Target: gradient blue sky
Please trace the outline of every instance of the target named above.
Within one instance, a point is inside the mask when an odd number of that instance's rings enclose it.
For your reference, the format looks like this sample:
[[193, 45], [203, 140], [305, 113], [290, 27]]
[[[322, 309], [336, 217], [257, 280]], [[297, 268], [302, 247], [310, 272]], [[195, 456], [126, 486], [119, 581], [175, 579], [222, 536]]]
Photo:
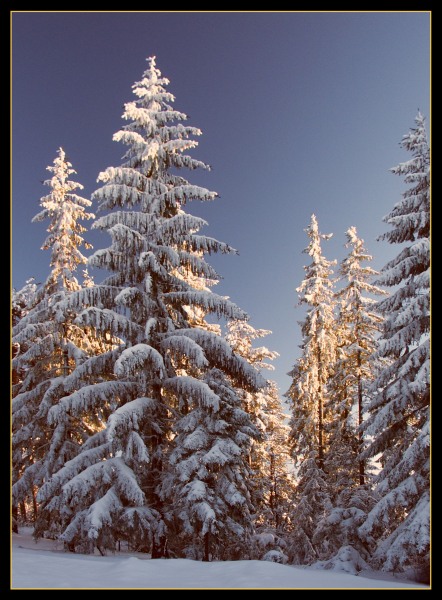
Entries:
[[[252, 326], [273, 330], [264, 343], [280, 354], [273, 377], [284, 394], [290, 385], [287, 374], [299, 354], [300, 333], [298, 322], [302, 317], [295, 290], [304, 276], [306, 236], [304, 232], [313, 211], [323, 232], [335, 235], [323, 248], [328, 258], [343, 259], [346, 228], [355, 225], [375, 259], [373, 266], [379, 269], [399, 250], [375, 240], [387, 227], [381, 222], [405, 189], [402, 181], [387, 169], [408, 158], [398, 143], [413, 124], [418, 108], [429, 117], [430, 57], [430, 14], [423, 13], [19, 13], [12, 14], [13, 134], [12, 242], [13, 286], [19, 288], [30, 275], [43, 282], [49, 271], [49, 252], [39, 250], [45, 237], [45, 225], [30, 223], [47, 188], [41, 185], [60, 145], [64, 148], [88, 197], [96, 188], [97, 174], [106, 167], [120, 164], [124, 147], [111, 139], [122, 124], [123, 103], [132, 100], [131, 85], [142, 76], [148, 55], [156, 55], [158, 67], [171, 82], [169, 89], [176, 97], [175, 107], [191, 116], [189, 123], [202, 129], [199, 148], [192, 154], [213, 166], [211, 173], [190, 172], [190, 182], [208, 187], [222, 196], [213, 203], [188, 205], [188, 211], [210, 222], [203, 232], [235, 246], [241, 255], [208, 258], [224, 278], [215, 291], [228, 296], [250, 314]], [[108, 236], [94, 232], [85, 235], [96, 249], [108, 246]], [[96, 270], [93, 277], [99, 282], [103, 275]]]

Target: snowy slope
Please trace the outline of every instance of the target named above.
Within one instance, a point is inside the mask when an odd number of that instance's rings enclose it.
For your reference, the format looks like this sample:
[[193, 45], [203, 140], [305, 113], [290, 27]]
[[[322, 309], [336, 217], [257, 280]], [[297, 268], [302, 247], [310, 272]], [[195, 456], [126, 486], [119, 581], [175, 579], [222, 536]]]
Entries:
[[424, 587], [419, 585], [392, 579], [382, 580], [333, 572], [299, 568], [263, 561], [246, 561], [205, 563], [182, 559], [161, 559], [151, 560], [142, 555], [90, 556], [60, 552], [56, 547], [55, 543], [45, 540], [37, 544], [29, 540], [29, 535], [17, 535], [13, 534], [12, 572], [12, 589], [25, 588], [223, 588], [398, 588]]

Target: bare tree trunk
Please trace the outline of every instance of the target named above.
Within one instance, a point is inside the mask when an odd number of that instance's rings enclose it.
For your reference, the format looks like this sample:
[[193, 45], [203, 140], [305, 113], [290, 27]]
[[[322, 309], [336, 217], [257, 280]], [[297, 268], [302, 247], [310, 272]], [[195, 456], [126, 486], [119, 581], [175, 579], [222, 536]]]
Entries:
[[[324, 438], [323, 409], [322, 386], [323, 385], [319, 384], [318, 389], [318, 467], [322, 470], [324, 466]], [[321, 354], [318, 348], [318, 373], [319, 381], [321, 381]]]
[[324, 456], [323, 435], [323, 431], [324, 427], [323, 422], [323, 404], [322, 395], [320, 392], [318, 400], [318, 466], [322, 471], [324, 464]]
[[[358, 444], [359, 456], [363, 449], [363, 435], [361, 427], [363, 420], [363, 398], [362, 379], [360, 371], [361, 363], [361, 354], [358, 350], [357, 360], [358, 368], [358, 426], [359, 424], [358, 433]], [[365, 482], [365, 462], [360, 457], [359, 462], [359, 484], [364, 486]]]
[[37, 520], [38, 512], [38, 505], [36, 499], [36, 495], [34, 487], [32, 490], [32, 494], [33, 512], [33, 520], [34, 522]]
[[272, 515], [275, 516], [275, 500], [274, 467], [274, 455], [275, 454], [271, 453], [270, 458], [270, 480], [272, 483], [270, 490], [270, 493], [269, 504]]
[[28, 522], [27, 521], [27, 515], [26, 506], [24, 502], [22, 500], [19, 505], [21, 515], [24, 523]]
[[204, 539], [205, 550], [204, 555], [204, 560], [205, 562], [209, 562], [210, 560], [210, 532], [206, 532]]
[[12, 530], [14, 533], [18, 533], [18, 507], [16, 506], [12, 506]]
[[62, 376], [66, 378], [69, 374], [69, 358], [68, 353], [67, 342], [65, 337], [63, 337], [62, 350]]

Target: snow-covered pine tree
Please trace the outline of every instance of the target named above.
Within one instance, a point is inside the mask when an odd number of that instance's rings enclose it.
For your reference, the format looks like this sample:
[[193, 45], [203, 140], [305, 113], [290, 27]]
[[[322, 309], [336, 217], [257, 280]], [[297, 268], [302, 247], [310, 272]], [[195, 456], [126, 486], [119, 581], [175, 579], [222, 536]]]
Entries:
[[376, 489], [381, 498], [361, 527], [361, 532], [377, 540], [377, 548], [373, 556], [373, 564], [385, 570], [399, 570], [409, 567], [426, 569], [429, 578], [430, 521], [429, 500], [430, 450], [430, 260], [430, 154], [424, 118], [419, 112], [415, 120], [416, 126], [403, 137], [401, 146], [411, 154], [411, 159], [392, 169], [393, 174], [403, 176], [408, 188], [402, 195], [402, 199], [383, 220], [392, 228], [378, 239], [403, 245], [398, 255], [386, 264], [381, 271], [380, 284], [395, 288], [390, 297], [380, 302], [378, 308], [385, 316], [384, 326], [379, 355], [390, 360], [372, 386], [376, 394], [369, 407], [370, 415], [364, 426], [365, 435], [373, 437], [373, 442], [365, 453], [366, 457], [379, 455], [382, 468], [376, 480]]
[[366, 467], [361, 455], [364, 448], [364, 442], [362, 428], [363, 416], [369, 395], [369, 389], [378, 372], [378, 363], [375, 359], [383, 318], [376, 310], [376, 296], [387, 295], [385, 291], [370, 282], [379, 273], [363, 263], [373, 260], [364, 247], [364, 241], [358, 237], [356, 227], [351, 227], [346, 231], [347, 241], [346, 246], [350, 251], [340, 264], [338, 281], [343, 282], [343, 287], [336, 292], [337, 307], [336, 328], [338, 340], [336, 360], [333, 377], [329, 384], [333, 397], [330, 402], [331, 421], [328, 428], [330, 441], [334, 451], [327, 457], [326, 466], [329, 481], [333, 488], [335, 499], [342, 490], [357, 484], [362, 485], [366, 482]]
[[76, 271], [79, 265], [86, 264], [87, 260], [80, 251], [81, 245], [88, 249], [93, 247], [83, 239], [82, 235], [86, 230], [81, 221], [95, 218], [94, 214], [86, 212], [85, 208], [91, 207], [91, 201], [76, 194], [75, 190], [82, 190], [83, 186], [79, 183], [69, 179], [70, 175], [76, 174], [63, 149], [59, 147], [58, 154], [52, 166], [48, 166], [47, 170], [53, 173], [53, 177], [44, 183], [51, 187], [51, 193], [41, 199], [40, 204], [43, 209], [33, 218], [33, 222], [37, 222], [49, 220], [48, 235], [42, 247], [43, 250], [51, 250], [50, 274], [44, 285], [46, 296], [61, 290], [66, 292], [78, 290], [80, 286], [75, 276]]
[[[170, 452], [176, 444], [174, 426], [189, 410], [201, 408], [210, 420], [210, 404], [224, 406], [226, 418], [236, 418], [225, 426], [232, 436], [242, 437], [239, 448], [246, 448], [255, 428], [236, 430], [241, 419], [231, 389], [221, 381], [227, 376], [235, 385], [253, 390], [265, 383], [256, 370], [234, 352], [212, 327], [205, 324], [204, 315], [210, 313], [230, 319], [246, 318], [245, 313], [227, 299], [204, 289], [203, 280], [216, 281], [219, 277], [203, 256], [213, 252], [234, 253], [228, 245], [197, 233], [206, 222], [188, 214], [182, 208], [190, 200], [208, 201], [216, 198], [216, 193], [189, 183], [179, 172], [209, 167], [185, 153], [198, 144], [193, 138], [201, 134], [200, 130], [183, 124], [187, 116], [171, 107], [175, 97], [165, 89], [169, 82], [156, 67], [155, 58], [148, 58], [148, 69], [132, 88], [137, 100], [125, 104], [123, 118], [128, 122], [113, 138], [129, 146], [122, 165], [108, 168], [98, 176], [103, 186], [93, 193], [101, 211], [110, 211], [95, 222], [93, 227], [108, 232], [113, 240], [109, 248], [96, 251], [89, 263], [110, 273], [103, 283], [72, 294], [65, 304], [79, 313], [76, 322], [120, 338], [121, 342], [114, 350], [91, 358], [69, 375], [72, 386], [80, 385], [86, 372], [91, 378], [86, 385], [63, 399], [63, 409], [78, 417], [101, 409], [106, 403], [111, 412], [106, 428], [85, 443], [78, 457], [67, 463], [39, 492], [49, 514], [53, 510], [64, 517], [64, 532], [61, 537], [72, 549], [113, 551], [120, 539], [150, 550], [153, 557], [166, 556], [167, 537], [163, 517], [169, 514], [173, 500], [161, 490]], [[103, 377], [104, 372], [111, 380], [96, 384], [92, 379]], [[57, 421], [59, 411], [55, 406], [49, 417]], [[235, 458], [235, 468], [239, 470], [242, 450]]]
[[[34, 278], [30, 278], [20, 290], [13, 288], [11, 300], [11, 321], [12, 327], [15, 327], [18, 323], [32, 308], [34, 304], [35, 295], [37, 290], [37, 285]], [[12, 363], [11, 374], [11, 389], [20, 383], [25, 375], [25, 373], [19, 370]], [[18, 507], [16, 504], [12, 506], [12, 523], [13, 531], [18, 533]], [[11, 349], [11, 362], [21, 352], [21, 345], [17, 342], [13, 342]], [[27, 519], [26, 504], [22, 501], [20, 504], [21, 517], [25, 522]], [[13, 465], [12, 478], [12, 482], [15, 483], [19, 476], [19, 471], [17, 465]]]
[[305, 267], [306, 277], [297, 289], [300, 304], [308, 306], [306, 317], [302, 324], [302, 355], [297, 361], [291, 374], [293, 381], [285, 396], [291, 401], [292, 409], [290, 441], [293, 459], [298, 472], [298, 481], [292, 518], [293, 530], [291, 541], [290, 559], [297, 564], [306, 564], [319, 558], [312, 541], [316, 526], [326, 510], [331, 507], [324, 466], [327, 448], [326, 431], [326, 421], [329, 417], [323, 413], [329, 397], [328, 385], [333, 372], [337, 344], [335, 327], [332, 270], [335, 261], [328, 261], [322, 253], [321, 240], [329, 240], [332, 234], [320, 234], [316, 217], [312, 215], [309, 227], [305, 230], [310, 240], [305, 252], [311, 257], [311, 263]]
[[357, 529], [364, 521], [368, 512], [373, 508], [375, 500], [367, 480], [368, 475], [365, 462], [361, 457], [365, 444], [361, 427], [366, 406], [369, 399], [369, 389], [378, 372], [378, 366], [375, 356], [383, 320], [382, 316], [376, 312], [376, 296], [387, 294], [371, 282], [378, 272], [363, 264], [372, 260], [364, 246], [364, 241], [358, 237], [355, 226], [346, 231], [347, 241], [346, 246], [350, 251], [340, 264], [338, 281], [343, 282], [343, 287], [336, 292], [337, 308], [336, 328], [338, 341], [337, 356], [333, 376], [329, 383], [330, 390], [328, 435], [330, 448], [325, 460], [325, 467], [333, 507], [323, 518], [315, 531], [314, 543], [323, 550], [320, 558], [337, 562], [343, 547], [353, 546], [350, 553], [355, 570], [369, 558], [364, 540], [360, 539]]
[[37, 290], [31, 282], [32, 307], [23, 313], [14, 325], [12, 333], [16, 351], [12, 364], [13, 368], [20, 376], [13, 386], [12, 420], [13, 430], [13, 507], [33, 499], [33, 519], [37, 519], [37, 505], [35, 494], [40, 485], [56, 470], [75, 454], [80, 442], [76, 424], [66, 420], [63, 426], [52, 428], [47, 421], [48, 409], [63, 396], [63, 380], [70, 370], [90, 354], [93, 345], [89, 334], [73, 323], [73, 314], [62, 314], [59, 310], [59, 303], [75, 290], [81, 287], [74, 275], [79, 264], [85, 264], [87, 260], [80, 251], [81, 246], [90, 247], [83, 239], [82, 234], [85, 230], [81, 220], [93, 218], [93, 214], [86, 211], [92, 202], [77, 195], [74, 191], [83, 187], [68, 177], [75, 172], [61, 147], [52, 165], [46, 168], [54, 175], [43, 183], [50, 187], [50, 193], [40, 199], [41, 210], [32, 221], [49, 220], [48, 235], [42, 248], [51, 250], [50, 273], [44, 284]]
[[[249, 459], [249, 463], [252, 469], [253, 492], [252, 501], [255, 508], [256, 539], [259, 558], [267, 551], [274, 551], [276, 547], [284, 545], [284, 538], [287, 528], [294, 487], [293, 477], [289, 470], [290, 457], [288, 448], [289, 428], [280, 400], [276, 383], [268, 379], [265, 388], [255, 393], [239, 390], [243, 406], [261, 433], [261, 439], [253, 441]], [[270, 350], [264, 346], [254, 347], [253, 342], [270, 334], [268, 330], [256, 329], [245, 321], [232, 321], [227, 325], [228, 331], [226, 339], [235, 351], [261, 372], [274, 369], [273, 365], [266, 361], [271, 361], [278, 357], [278, 353]]]

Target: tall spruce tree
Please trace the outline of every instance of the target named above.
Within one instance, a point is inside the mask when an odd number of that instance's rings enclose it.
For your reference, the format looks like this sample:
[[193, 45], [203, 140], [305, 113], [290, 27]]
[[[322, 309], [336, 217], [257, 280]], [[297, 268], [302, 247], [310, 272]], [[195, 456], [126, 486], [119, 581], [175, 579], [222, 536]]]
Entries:
[[382, 268], [379, 283], [394, 288], [391, 296], [379, 303], [378, 308], [385, 317], [379, 355], [390, 361], [373, 384], [374, 398], [369, 407], [370, 415], [364, 426], [365, 435], [373, 437], [373, 442], [365, 453], [366, 457], [380, 455], [381, 470], [376, 479], [376, 489], [381, 498], [359, 530], [365, 535], [370, 535], [377, 543], [372, 564], [385, 570], [398, 570], [412, 567], [423, 570], [423, 576], [429, 577], [430, 521], [429, 501], [430, 497], [430, 289], [430, 152], [423, 115], [419, 112], [415, 120], [416, 126], [403, 137], [401, 145], [412, 157], [391, 170], [403, 178], [408, 187], [402, 195], [402, 199], [383, 220], [392, 228], [378, 239], [401, 245], [400, 253]]
[[[226, 244], [197, 233], [207, 223], [186, 213], [183, 208], [189, 200], [212, 201], [217, 194], [190, 183], [178, 172], [208, 167], [185, 152], [195, 147], [201, 130], [183, 124], [187, 116], [171, 107], [175, 97], [165, 89], [169, 81], [162, 76], [152, 57], [142, 79], [133, 85], [135, 100], [126, 104], [123, 117], [128, 122], [113, 138], [129, 146], [121, 166], [108, 168], [98, 176], [102, 186], [93, 194], [100, 211], [109, 211], [92, 225], [110, 234], [111, 247], [96, 251], [89, 263], [110, 273], [102, 283], [76, 292], [67, 299], [64, 308], [77, 311], [77, 323], [121, 339], [116, 348], [89, 359], [69, 376], [74, 392], [63, 399], [63, 410], [78, 418], [99, 411], [107, 421], [107, 427], [87, 440], [78, 456], [65, 464], [41, 490], [39, 496], [49, 515], [54, 512], [62, 518], [63, 539], [73, 551], [114, 550], [119, 539], [146, 549], [155, 557], [167, 555], [168, 534], [166, 524], [175, 498], [164, 492], [165, 477], [185, 459], [189, 421], [202, 418], [207, 428], [201, 455], [214, 481], [219, 468], [229, 470], [225, 485], [237, 485], [244, 502], [233, 492], [201, 479], [201, 484], [219, 505], [230, 501], [231, 510], [229, 530], [241, 535], [248, 518], [240, 509], [247, 506], [247, 481], [239, 482], [246, 465], [247, 448], [256, 431], [240, 410], [234, 386], [254, 390], [265, 384], [256, 370], [237, 354], [203, 318], [208, 313], [231, 319], [245, 319], [247, 315], [232, 302], [205, 289], [203, 280], [216, 281], [219, 277], [203, 256], [213, 252], [231, 253], [235, 251]], [[215, 532], [220, 516], [214, 508], [215, 516], [188, 515], [197, 535]], [[216, 453], [222, 438], [228, 437], [241, 443], [226, 442], [227, 454]], [[60, 410], [55, 406], [49, 417], [56, 421]], [[200, 473], [192, 470], [188, 473], [197, 483]], [[216, 435], [218, 409], [223, 415]], [[181, 498], [186, 503], [186, 492], [183, 488]]]
[[286, 395], [291, 401], [292, 406], [291, 429], [291, 442], [293, 459], [298, 470], [298, 483], [295, 500], [295, 508], [292, 515], [293, 529], [290, 552], [292, 561], [298, 564], [314, 561], [318, 556], [312, 541], [316, 525], [330, 506], [329, 492], [324, 469], [327, 448], [326, 425], [330, 417], [323, 412], [328, 400], [328, 384], [333, 372], [336, 353], [336, 339], [332, 269], [334, 261], [329, 261], [322, 255], [321, 240], [328, 240], [332, 235], [320, 234], [316, 217], [312, 215], [309, 227], [305, 230], [310, 240], [308, 247], [303, 251], [311, 257], [311, 263], [305, 267], [306, 277], [297, 289], [300, 305], [307, 305], [307, 314], [302, 324], [302, 354], [291, 373], [293, 380], [292, 384]]
[[372, 257], [366, 251], [363, 240], [359, 238], [355, 227], [350, 227], [347, 232], [347, 247], [350, 251], [340, 264], [338, 281], [343, 282], [343, 287], [336, 292], [337, 308], [337, 319], [336, 328], [338, 339], [337, 355], [333, 378], [329, 383], [333, 394], [330, 405], [332, 416], [329, 428], [330, 442], [333, 446], [333, 451], [327, 459], [327, 471], [336, 495], [346, 488], [355, 484], [363, 485], [366, 481], [366, 469], [365, 460], [361, 458], [364, 447], [362, 424], [370, 387], [377, 374], [378, 366], [375, 356], [378, 346], [379, 333], [382, 328], [383, 317], [376, 311], [376, 296], [388, 294], [371, 282], [378, 272], [363, 263], [371, 261]]
[[75, 172], [61, 147], [52, 166], [47, 167], [53, 176], [44, 182], [50, 189], [50, 193], [40, 199], [40, 204], [43, 210], [34, 217], [33, 222], [49, 220], [48, 235], [42, 247], [51, 251], [50, 273], [44, 284], [38, 289], [32, 289], [32, 305], [17, 319], [12, 332], [16, 353], [12, 363], [14, 372], [20, 374], [13, 386], [12, 418], [13, 434], [13, 507], [32, 500], [34, 521], [37, 517], [37, 504], [35, 494], [42, 483], [75, 454], [82, 440], [78, 432], [77, 424], [66, 418], [63, 425], [55, 428], [48, 423], [48, 410], [64, 396], [63, 381], [68, 372], [85, 359], [93, 350], [94, 345], [89, 334], [73, 323], [74, 314], [61, 315], [59, 305], [70, 293], [81, 288], [76, 276], [77, 267], [87, 262], [86, 257], [81, 253], [80, 246], [91, 247], [82, 237], [85, 229], [81, 221], [93, 218], [93, 214], [85, 211], [92, 203], [74, 192], [83, 185], [69, 179]]

